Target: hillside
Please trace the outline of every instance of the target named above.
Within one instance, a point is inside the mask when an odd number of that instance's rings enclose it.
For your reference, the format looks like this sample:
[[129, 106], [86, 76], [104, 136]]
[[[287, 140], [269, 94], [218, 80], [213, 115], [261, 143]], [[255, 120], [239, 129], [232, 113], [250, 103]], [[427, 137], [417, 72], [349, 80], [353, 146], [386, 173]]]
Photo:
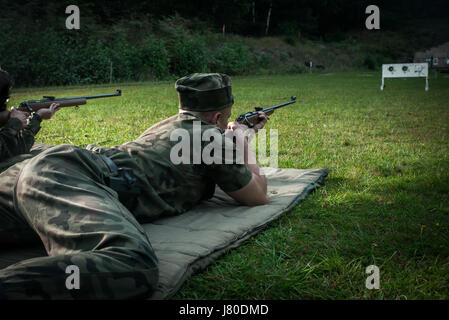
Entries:
[[[223, 33], [211, 24], [197, 19], [188, 19], [176, 14], [155, 21], [149, 18], [139, 20], [131, 19], [116, 21], [113, 25], [99, 24], [93, 20], [87, 20], [81, 29], [76, 31], [52, 27], [37, 28], [29, 24], [14, 26], [0, 23], [0, 46], [0, 65], [14, 77], [16, 87], [56, 85], [91, 84], [131, 81], [172, 79], [193, 72], [221, 72], [233, 75], [284, 74], [293, 73], [359, 70], [379, 70], [382, 63], [413, 61], [416, 50], [424, 50], [449, 40], [448, 26], [443, 19], [422, 19], [395, 27], [387, 27], [374, 31], [368, 31], [363, 26], [344, 33], [330, 33], [324, 38], [287, 29], [284, 33], [264, 37]], [[311, 70], [304, 64], [312, 60], [314, 68]]]

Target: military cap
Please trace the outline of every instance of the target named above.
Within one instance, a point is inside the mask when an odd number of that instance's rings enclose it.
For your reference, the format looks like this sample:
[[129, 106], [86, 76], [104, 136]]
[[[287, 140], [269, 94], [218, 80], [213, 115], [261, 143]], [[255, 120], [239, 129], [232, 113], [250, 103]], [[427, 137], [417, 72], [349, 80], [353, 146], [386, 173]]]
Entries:
[[179, 98], [179, 108], [184, 110], [197, 111], [213, 111], [220, 110], [233, 105], [234, 101], [232, 94], [231, 81], [230, 77], [224, 74], [216, 73], [194, 73], [177, 80], [175, 84], [175, 88], [178, 92]]

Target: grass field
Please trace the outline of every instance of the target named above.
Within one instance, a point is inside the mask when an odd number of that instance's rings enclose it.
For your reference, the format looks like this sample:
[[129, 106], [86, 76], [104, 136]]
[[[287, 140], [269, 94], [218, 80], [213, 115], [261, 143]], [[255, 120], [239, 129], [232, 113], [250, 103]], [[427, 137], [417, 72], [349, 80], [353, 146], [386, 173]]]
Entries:
[[[387, 82], [386, 91], [380, 92], [380, 73], [354, 73], [314, 74], [260, 77], [237, 77], [233, 79], [233, 92], [236, 100], [233, 116], [257, 106], [267, 106], [287, 100], [291, 95], [297, 95], [298, 103], [283, 109], [272, 116], [267, 128], [279, 129], [279, 168], [329, 168], [329, 174], [325, 185], [310, 196], [300, 205], [243, 245], [216, 261], [213, 265], [189, 280], [174, 298], [179, 299], [449, 299], [449, 78], [441, 75], [430, 80], [430, 91], [424, 91], [424, 79], [392, 80]], [[49, 144], [69, 143], [84, 146], [90, 143], [109, 146], [133, 140], [149, 126], [177, 112], [177, 98], [173, 82], [122, 84], [123, 97], [92, 101], [78, 110], [70, 108], [58, 112], [54, 119], [44, 123], [37, 140]], [[43, 95], [72, 96], [113, 92], [120, 84], [93, 87], [25, 89], [14, 90], [12, 104]], [[380, 268], [380, 290], [365, 289], [365, 267], [373, 264]]]

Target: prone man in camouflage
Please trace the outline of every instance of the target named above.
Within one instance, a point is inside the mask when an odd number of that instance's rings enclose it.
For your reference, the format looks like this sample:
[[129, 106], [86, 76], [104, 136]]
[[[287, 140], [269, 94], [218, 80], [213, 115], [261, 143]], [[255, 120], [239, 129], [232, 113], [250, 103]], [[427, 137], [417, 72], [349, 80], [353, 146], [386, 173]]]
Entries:
[[[0, 162], [17, 155], [27, 153], [29, 152], [34, 143], [34, 136], [39, 132], [42, 119], [50, 119], [52, 116], [59, 108], [59, 104], [53, 104], [48, 108], [44, 108], [39, 110], [30, 116], [28, 113], [20, 111], [12, 107], [9, 118], [5, 125], [0, 130]], [[10, 92], [12, 88], [12, 82], [9, 75], [6, 71], [0, 69], [0, 113], [7, 112], [6, 105], [9, 99]]]
[[[222, 74], [194, 74], [178, 80], [175, 86], [179, 95], [179, 113], [149, 128], [135, 141], [109, 148], [90, 145], [85, 149], [70, 145], [54, 146], [43, 151], [33, 158], [19, 162], [0, 174], [0, 243], [42, 242], [49, 256], [19, 262], [0, 271], [0, 294], [9, 299], [120, 299], [149, 297], [156, 287], [158, 280], [158, 261], [148, 238], [140, 224], [153, 221], [157, 218], [181, 214], [200, 202], [213, 196], [216, 184], [237, 201], [245, 205], [262, 205], [268, 202], [266, 180], [249, 148], [244, 131], [246, 127], [235, 122], [228, 123], [233, 103], [230, 78]], [[228, 128], [232, 130], [236, 138], [242, 138], [246, 152], [243, 163], [232, 162], [197, 163], [193, 161], [174, 164], [172, 150], [178, 141], [171, 136], [177, 129], [184, 130], [192, 141], [198, 127], [202, 132], [209, 130], [215, 131], [226, 146], [234, 148], [234, 142], [222, 133]], [[79, 288], [70, 290], [66, 288], [67, 270], [71, 265], [79, 268]], [[262, 128], [268, 119], [262, 112], [256, 130]], [[206, 148], [209, 142], [201, 141], [201, 148]], [[189, 160], [196, 155], [190, 151]]]

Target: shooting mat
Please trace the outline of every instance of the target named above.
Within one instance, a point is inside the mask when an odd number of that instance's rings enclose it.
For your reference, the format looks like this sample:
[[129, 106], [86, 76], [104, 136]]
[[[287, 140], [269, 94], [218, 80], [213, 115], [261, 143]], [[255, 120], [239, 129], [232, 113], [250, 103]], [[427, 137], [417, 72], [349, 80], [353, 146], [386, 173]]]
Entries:
[[[150, 299], [165, 299], [174, 295], [190, 275], [203, 269], [224, 253], [233, 248], [237, 247], [243, 242], [263, 229], [266, 225], [297, 205], [313, 190], [323, 183], [327, 174], [326, 170], [314, 169], [308, 170], [264, 168], [268, 181], [268, 193], [271, 201], [268, 205], [253, 207], [240, 206], [222, 191], [218, 187], [213, 198], [202, 203], [193, 209], [181, 215], [158, 220], [152, 223], [143, 225], [159, 260], [160, 278], [158, 288]], [[2, 249], [0, 253], [0, 269], [19, 261], [44, 255], [46, 254], [41, 247], [35, 248], [16, 248], [10, 251]]]

